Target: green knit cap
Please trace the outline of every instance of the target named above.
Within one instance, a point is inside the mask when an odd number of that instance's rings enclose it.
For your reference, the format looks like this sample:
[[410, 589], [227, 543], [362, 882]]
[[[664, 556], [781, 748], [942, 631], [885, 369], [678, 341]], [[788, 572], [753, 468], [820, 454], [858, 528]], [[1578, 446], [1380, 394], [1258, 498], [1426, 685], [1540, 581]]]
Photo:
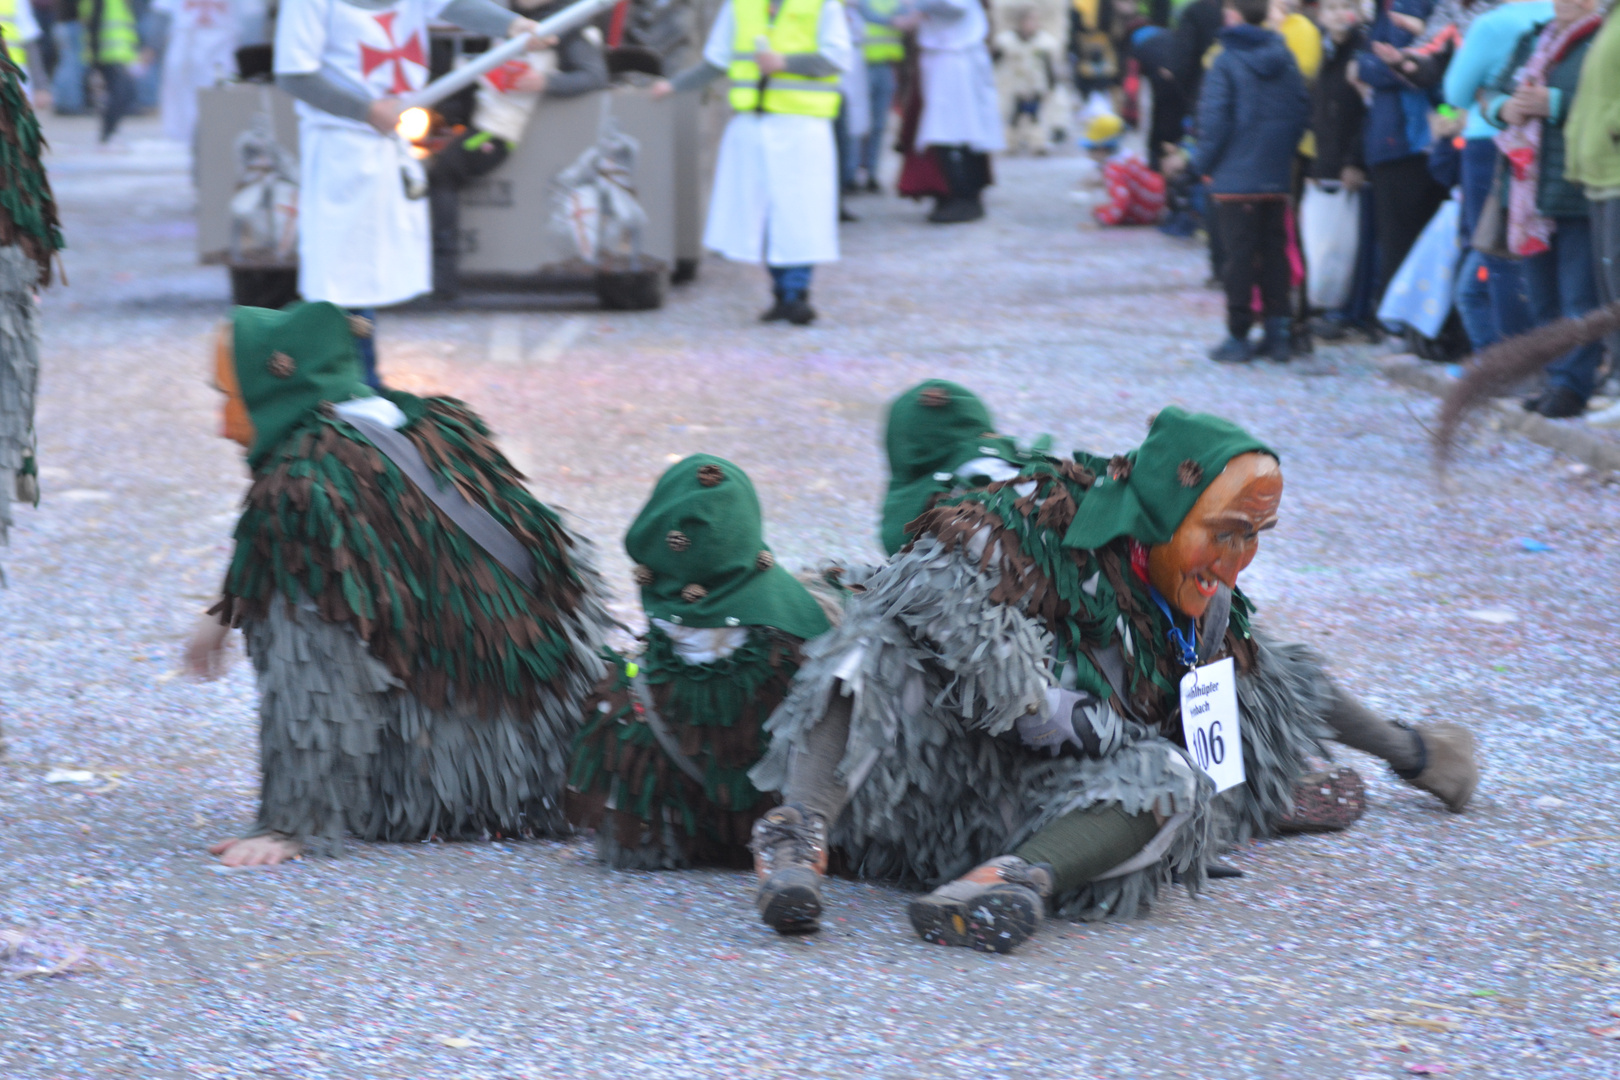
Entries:
[[780, 567], [764, 541], [761, 505], [748, 475], [734, 463], [712, 455], [697, 454], [680, 461], [664, 473], [625, 537], [625, 548], [635, 564], [635, 574], [646, 615], [692, 627], [713, 628], [738, 625], [772, 627], [808, 641], [831, 627], [822, 609], [806, 588]]
[[1144, 441], [1136, 451], [1114, 458], [1081, 502], [1062, 543], [1068, 548], [1095, 549], [1125, 535], [1148, 545], [1166, 543], [1197, 500], [1233, 457], [1255, 450], [1277, 458], [1275, 452], [1236, 425], [1217, 417], [1169, 406], [1157, 414]]
[[349, 317], [344, 310], [329, 302], [309, 302], [278, 310], [238, 306], [233, 313], [233, 353], [239, 388], [255, 430], [255, 439], [247, 459], [254, 469], [323, 402], [338, 402], [375, 395], [363, 380]]
[[904, 392], [889, 406], [884, 443], [891, 473], [882, 516], [881, 539], [886, 552], [893, 556], [909, 539], [904, 527], [921, 515], [934, 495], [952, 490], [955, 470], [965, 463], [978, 457], [999, 457], [1014, 462], [1017, 448], [1011, 439], [996, 435], [988, 408], [975, 393], [953, 382], [933, 378]]

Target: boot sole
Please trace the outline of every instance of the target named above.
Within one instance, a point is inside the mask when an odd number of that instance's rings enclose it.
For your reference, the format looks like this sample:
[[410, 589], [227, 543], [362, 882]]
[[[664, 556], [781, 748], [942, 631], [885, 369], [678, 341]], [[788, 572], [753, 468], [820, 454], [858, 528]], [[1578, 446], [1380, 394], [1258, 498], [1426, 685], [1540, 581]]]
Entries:
[[800, 934], [813, 932], [819, 929], [819, 918], [822, 912], [821, 900], [814, 889], [800, 885], [789, 885], [774, 892], [760, 910], [762, 921], [781, 934]]
[[1026, 889], [997, 889], [975, 899], [971, 904], [957, 902], [943, 903], [927, 898], [916, 900], [909, 905], [908, 913], [914, 929], [923, 940], [933, 944], [973, 948], [977, 951], [1004, 954], [1013, 950], [1033, 936], [1041, 921], [1041, 902], [1036, 894]]
[[1040, 899], [1028, 889], [993, 891], [972, 904], [969, 910], [968, 931], [971, 946], [978, 951], [1002, 954], [1008, 953], [1032, 937], [1041, 922]]
[[908, 908], [908, 915], [915, 931], [923, 940], [932, 944], [965, 947], [972, 946], [972, 941], [968, 933], [969, 915], [966, 905], [959, 903], [942, 903], [926, 897], [911, 902]]

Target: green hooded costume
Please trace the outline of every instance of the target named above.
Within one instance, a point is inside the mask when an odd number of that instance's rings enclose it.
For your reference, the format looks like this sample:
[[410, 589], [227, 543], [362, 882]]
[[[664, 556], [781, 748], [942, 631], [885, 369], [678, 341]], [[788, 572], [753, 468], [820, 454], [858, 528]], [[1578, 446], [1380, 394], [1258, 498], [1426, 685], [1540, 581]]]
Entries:
[[[234, 371], [257, 436], [248, 456], [252, 476], [221, 601], [214, 611], [244, 630], [259, 682], [263, 797], [256, 833], [321, 838], [336, 847], [345, 832], [374, 841], [545, 834], [564, 829], [564, 756], [584, 700], [603, 673], [600, 641], [608, 620], [586, 546], [522, 486], [522, 478], [493, 444], [484, 423], [462, 402], [384, 391], [387, 406], [362, 383], [347, 313], [328, 303], [308, 303], [280, 311], [239, 308], [234, 315]], [[530, 585], [470, 535], [444, 507], [464, 506], [532, 560]], [[436, 490], [432, 498], [401, 468], [398, 436]], [[344, 412], [358, 402], [372, 407], [370, 418]]]
[[760, 727], [784, 696], [799, 666], [801, 644], [829, 629], [828, 607], [778, 564], [764, 540], [761, 506], [753, 485], [741, 468], [722, 458], [699, 454], [675, 464], [661, 478], [624, 539], [651, 625], [635, 658], [609, 653], [611, 672], [586, 707], [585, 724], [575, 740], [569, 777], [575, 821], [597, 828], [600, 854], [611, 866], [648, 869], [746, 862], [751, 823], [775, 801], [762, 796], [746, 777], [767, 746]]
[[[817, 729], [835, 692], [852, 697], [848, 737], [833, 741], [849, 799], [830, 820], [832, 840], [864, 874], [934, 887], [996, 856], [1018, 851], [1068, 814], [1112, 805], [1139, 822], [1152, 810], [1168, 821], [1145, 850], [1144, 862], [1094, 879], [1066, 882], [1061, 866], [1053, 905], [1061, 914], [1085, 919], [1130, 917], [1174, 876], [1196, 891], [1223, 814], [1240, 819], [1251, 832], [1288, 807], [1293, 784], [1321, 746], [1327, 683], [1309, 657], [1253, 637], [1248, 599], [1233, 592], [1225, 620], [1203, 626], [1197, 638], [1200, 664], [1231, 654], [1250, 679], [1239, 686], [1250, 785], [1241, 785], [1236, 808], [1216, 807], [1212, 782], [1192, 763], [1181, 743], [1176, 689], [1185, 666], [1167, 636], [1171, 626], [1133, 566], [1133, 544], [1163, 543], [1232, 456], [1265, 446], [1219, 418], [1167, 408], [1156, 417], [1141, 448], [1110, 460], [1082, 453], [1068, 459], [1031, 451], [1017, 476], [966, 491], [961, 482], [909, 525], [914, 539], [848, 602], [841, 626], [812, 645], [789, 698], [768, 723], [771, 750], [751, 775], [758, 786], [797, 803], [788, 763], [793, 753], [824, 753]], [[1023, 745], [1026, 722], [1051, 715], [1057, 701], [1072, 711], [1078, 753]], [[927, 449], [927, 432], [913, 429], [910, 444]], [[946, 424], [938, 443], [949, 442], [954, 425]], [[928, 463], [961, 458], [961, 448]]]
[[63, 246], [53, 195], [40, 158], [45, 146], [38, 121], [21, 86], [22, 73], [0, 47], [0, 546], [7, 544], [13, 494], [19, 501], [37, 504], [38, 496], [34, 407], [38, 381], [38, 306], [35, 293], [51, 281], [51, 259]]

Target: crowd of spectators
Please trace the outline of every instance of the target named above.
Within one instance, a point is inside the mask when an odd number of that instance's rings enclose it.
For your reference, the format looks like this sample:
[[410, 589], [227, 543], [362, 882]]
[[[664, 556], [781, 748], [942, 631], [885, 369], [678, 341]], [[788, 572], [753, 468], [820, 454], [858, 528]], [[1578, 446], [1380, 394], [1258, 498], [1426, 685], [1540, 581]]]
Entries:
[[[1145, 136], [1148, 169], [1163, 181], [1133, 177], [1129, 192], [1118, 181], [1129, 163], [1120, 157], [1107, 185], [1111, 201], [1094, 211], [1100, 224], [1141, 222], [1142, 191], [1159, 192], [1161, 228], [1172, 234], [1207, 236], [1213, 280], [1226, 291], [1228, 336], [1210, 351], [1216, 361], [1285, 360], [1310, 350], [1314, 340], [1377, 340], [1394, 332], [1427, 359], [1452, 361], [1526, 330], [1620, 300], [1620, 28], [1598, 0], [1197, 0], [1178, 5], [1101, 0], [1073, 4], [1068, 12], [1067, 79], [1083, 105], [1078, 139], [1095, 157], [1098, 142], [1085, 136], [1098, 110], [1116, 113]], [[1525, 407], [1552, 418], [1581, 416], [1614, 369], [1620, 341], [1576, 349], [1548, 367], [1543, 385], [1525, 388]], [[1037, 5], [1024, 0], [1008, 16], [1033, 38]]]

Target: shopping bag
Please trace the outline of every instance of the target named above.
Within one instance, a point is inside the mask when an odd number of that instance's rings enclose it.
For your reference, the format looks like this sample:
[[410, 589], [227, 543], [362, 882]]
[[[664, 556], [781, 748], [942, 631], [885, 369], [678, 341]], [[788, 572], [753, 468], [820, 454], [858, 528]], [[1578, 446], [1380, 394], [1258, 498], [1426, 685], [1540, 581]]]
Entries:
[[1429, 339], [1437, 337], [1450, 309], [1456, 268], [1461, 252], [1458, 224], [1459, 207], [1455, 198], [1446, 201], [1428, 223], [1389, 284], [1377, 313], [1379, 321], [1389, 328], [1410, 328]]
[[1307, 300], [1312, 307], [1330, 310], [1341, 308], [1348, 302], [1353, 284], [1359, 244], [1361, 196], [1335, 184], [1331, 191], [1315, 180], [1307, 182], [1299, 213], [1299, 229], [1307, 270]]

